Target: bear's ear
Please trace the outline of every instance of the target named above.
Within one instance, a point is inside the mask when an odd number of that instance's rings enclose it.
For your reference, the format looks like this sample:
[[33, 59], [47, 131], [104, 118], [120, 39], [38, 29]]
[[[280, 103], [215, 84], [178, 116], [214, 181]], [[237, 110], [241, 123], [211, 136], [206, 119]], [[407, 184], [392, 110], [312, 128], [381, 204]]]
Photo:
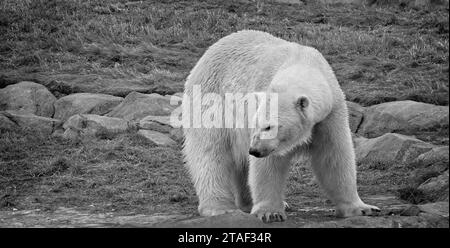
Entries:
[[309, 101], [308, 97], [304, 96], [301, 96], [297, 98], [296, 103], [295, 103], [297, 108], [301, 110], [303, 110], [309, 106]]

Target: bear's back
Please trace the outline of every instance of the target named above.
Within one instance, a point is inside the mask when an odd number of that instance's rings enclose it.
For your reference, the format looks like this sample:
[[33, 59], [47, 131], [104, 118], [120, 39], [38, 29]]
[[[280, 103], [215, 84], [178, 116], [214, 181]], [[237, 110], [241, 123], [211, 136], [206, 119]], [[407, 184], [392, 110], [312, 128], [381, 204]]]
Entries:
[[213, 50], [216, 46], [220, 49], [225, 49], [228, 51], [236, 52], [243, 51], [251, 51], [253, 47], [260, 45], [276, 45], [289, 43], [282, 39], [276, 37], [268, 33], [262, 31], [252, 30], [242, 30], [231, 34], [224, 37], [219, 40], [208, 49]]
[[202, 87], [202, 92], [212, 92], [216, 93], [233, 92], [246, 92], [258, 90], [262, 90], [269, 84], [272, 77], [281, 64], [285, 62], [287, 57], [293, 54], [289, 51], [294, 47], [299, 45], [275, 37], [270, 34], [264, 32], [251, 30], [243, 30], [224, 37], [211, 46], [204, 54], [193, 69], [186, 82], [185, 89], [189, 95], [192, 84], [200, 84]]

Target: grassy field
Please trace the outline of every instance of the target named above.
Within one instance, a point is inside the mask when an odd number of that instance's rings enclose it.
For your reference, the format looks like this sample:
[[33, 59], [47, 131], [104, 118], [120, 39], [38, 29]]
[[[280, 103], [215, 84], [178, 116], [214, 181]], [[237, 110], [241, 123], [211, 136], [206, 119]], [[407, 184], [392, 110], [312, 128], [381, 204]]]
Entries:
[[[197, 213], [197, 198], [188, 174], [183, 166], [182, 155], [178, 148], [159, 147], [134, 133], [130, 133], [94, 139], [84, 139], [74, 142], [55, 137], [39, 135], [32, 131], [22, 130], [15, 132], [6, 132], [0, 129], [0, 210], [27, 209], [55, 210], [59, 207], [74, 207], [95, 212], [114, 212], [122, 214], [150, 214], [154, 213], [193, 214]], [[410, 167], [399, 165], [367, 166], [360, 168], [358, 176], [359, 191], [362, 196], [385, 195], [400, 195], [400, 190], [407, 189], [411, 182], [410, 178], [415, 174]], [[287, 199], [292, 209], [290, 215], [300, 214], [294, 210], [312, 207], [332, 208], [331, 203], [327, 200], [322, 191], [313, 181], [312, 172], [308, 166], [297, 164], [291, 168], [287, 192]], [[415, 203], [426, 202], [433, 199], [419, 198], [415, 192], [405, 192], [404, 198]], [[303, 214], [300, 218], [317, 218]], [[331, 218], [330, 212], [327, 217]]]
[[[137, 80], [144, 84], [155, 85], [155, 91], [170, 93], [182, 91], [185, 77], [206, 48], [220, 38], [237, 30], [254, 29], [266, 31], [284, 39], [315, 47], [322, 52], [332, 65], [349, 100], [368, 105], [401, 99], [409, 99], [443, 105], [448, 105], [448, 46], [449, 30], [447, 9], [423, 10], [406, 9], [396, 6], [375, 6], [371, 7], [340, 5], [294, 5], [270, 3], [258, 14], [254, 3], [250, 1], [153, 1], [131, 2], [112, 0], [100, 1], [70, 0], [3, 0], [0, 6], [0, 86], [26, 79], [43, 80], [48, 76], [68, 75], [85, 81], [84, 75], [97, 75], [103, 80], [123, 80]], [[69, 89], [64, 94], [71, 93]]]
[[[52, 76], [69, 75], [74, 78], [96, 75], [105, 80], [127, 81], [136, 80], [144, 84], [154, 85], [157, 92], [162, 86], [167, 93], [182, 91], [185, 78], [197, 60], [209, 46], [223, 36], [242, 29], [254, 29], [266, 31], [284, 39], [315, 47], [322, 52], [332, 65], [349, 100], [368, 105], [395, 100], [408, 99], [448, 106], [448, 46], [449, 30], [447, 9], [424, 10], [404, 9], [398, 6], [298, 5], [269, 3], [261, 13], [257, 13], [256, 5], [249, 1], [198, 0], [194, 1], [153, 1], [131, 2], [112, 0], [99, 1], [83, 0], [1, 0], [0, 5], [0, 87], [25, 79], [40, 81]], [[47, 137], [25, 130], [10, 133], [0, 129], [0, 210], [37, 208], [51, 210], [61, 206], [74, 207], [96, 211], [114, 211], [126, 213], [196, 213], [197, 201], [192, 185], [184, 168], [180, 151], [176, 148], [160, 148], [132, 133], [75, 142], [70, 142], [54, 137]], [[413, 172], [407, 166], [362, 166], [358, 176], [361, 195], [388, 194], [401, 194], [400, 189], [407, 189]], [[288, 201], [294, 210], [311, 206], [331, 206], [317, 186], [310, 183], [313, 177], [308, 167], [294, 166], [289, 178]], [[425, 202], [430, 199], [410, 199], [414, 192], [402, 191], [411, 202]], [[52, 89], [56, 96], [73, 93], [69, 90]]]
[[196, 206], [196, 198], [187, 173], [184, 169], [179, 149], [156, 146], [150, 142], [134, 133], [129, 133], [114, 137], [82, 140], [78, 142], [71, 142], [57, 138], [47, 137], [25, 130], [19, 130], [15, 132], [1, 132], [0, 147], [0, 209], [34, 209], [53, 210], [60, 206], [75, 207], [96, 211], [124, 211], [128, 213], [139, 212], [161, 212], [194, 213]]

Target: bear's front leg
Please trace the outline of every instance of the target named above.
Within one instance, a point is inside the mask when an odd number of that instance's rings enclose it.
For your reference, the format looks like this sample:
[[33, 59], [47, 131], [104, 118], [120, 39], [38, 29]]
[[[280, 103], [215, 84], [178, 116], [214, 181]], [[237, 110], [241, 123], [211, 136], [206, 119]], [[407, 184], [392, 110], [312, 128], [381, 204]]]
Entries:
[[253, 207], [251, 213], [266, 223], [286, 220], [284, 198], [284, 194], [289, 168], [290, 160], [288, 157], [272, 156], [261, 158], [256, 158], [250, 155], [249, 181], [253, 202]]
[[360, 199], [357, 190], [357, 182], [354, 150], [349, 127], [346, 107], [342, 106], [340, 111], [332, 112], [323, 122], [316, 125], [313, 135], [312, 142], [310, 147], [312, 168], [317, 179], [323, 189], [328, 196], [336, 205], [336, 215], [339, 217], [348, 217], [362, 215], [372, 215], [381, 211], [378, 207], [366, 204]]

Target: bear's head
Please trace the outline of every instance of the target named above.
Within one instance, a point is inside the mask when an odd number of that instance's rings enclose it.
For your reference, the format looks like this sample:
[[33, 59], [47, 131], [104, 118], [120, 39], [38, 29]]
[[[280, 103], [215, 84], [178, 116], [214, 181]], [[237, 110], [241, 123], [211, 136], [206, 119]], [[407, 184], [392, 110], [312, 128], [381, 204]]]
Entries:
[[307, 143], [311, 136], [312, 128], [314, 124], [311, 117], [311, 101], [309, 97], [305, 95], [296, 95], [289, 93], [278, 94], [278, 112], [274, 118], [267, 118], [270, 114], [265, 107], [258, 106], [254, 119], [256, 126], [252, 131], [249, 154], [258, 157], [265, 157], [269, 155], [282, 155], [290, 151], [294, 148], [302, 144]]
[[257, 109], [253, 119], [256, 124], [256, 128], [252, 129], [249, 154], [258, 157], [265, 157], [271, 155], [283, 155], [291, 151], [295, 148], [309, 142], [311, 138], [314, 125], [326, 118], [331, 111], [332, 107], [333, 97], [330, 89], [325, 79], [320, 72], [314, 69], [300, 69], [297, 67], [292, 67], [284, 70], [275, 77], [267, 91], [266, 96], [271, 95], [266, 102], [270, 102], [275, 99], [277, 101], [273, 106], [278, 106], [276, 115], [271, 117], [269, 112], [274, 110], [270, 103], [266, 104], [261, 104], [261, 96], [257, 94], [258, 102]]

